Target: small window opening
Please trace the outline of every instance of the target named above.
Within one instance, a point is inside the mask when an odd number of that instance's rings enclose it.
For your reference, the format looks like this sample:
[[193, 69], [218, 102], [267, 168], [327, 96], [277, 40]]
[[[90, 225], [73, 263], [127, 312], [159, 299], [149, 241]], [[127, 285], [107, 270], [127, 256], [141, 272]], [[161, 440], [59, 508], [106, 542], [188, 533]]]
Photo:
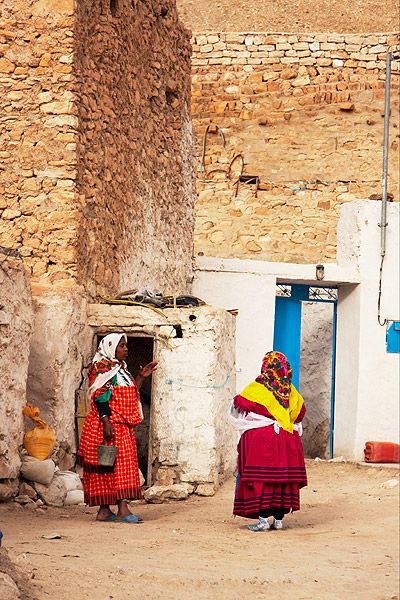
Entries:
[[194, 315], [192, 313], [189, 317], [189, 320], [193, 322], [198, 318]]
[[164, 18], [168, 16], [169, 12], [169, 7], [165, 5], [164, 5], [161, 7], [160, 16]]
[[241, 183], [250, 184], [254, 184], [258, 186], [259, 182], [259, 176], [255, 175], [243, 175], [243, 174], [239, 176], [239, 182]]
[[112, 16], [115, 17], [117, 16], [118, 6], [118, 0], [110, 0], [110, 11]]
[[174, 325], [174, 328], [176, 332], [176, 338], [183, 338], [183, 333], [181, 325]]

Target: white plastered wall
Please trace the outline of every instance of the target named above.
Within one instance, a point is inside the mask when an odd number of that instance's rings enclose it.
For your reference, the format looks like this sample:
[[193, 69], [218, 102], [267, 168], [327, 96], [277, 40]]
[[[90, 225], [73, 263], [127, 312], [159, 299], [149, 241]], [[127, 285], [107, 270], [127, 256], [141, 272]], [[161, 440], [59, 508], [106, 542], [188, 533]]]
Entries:
[[[311, 284], [321, 283], [316, 281], [316, 264], [295, 264], [235, 259], [225, 259], [206, 257], [198, 257], [196, 261], [193, 293], [212, 305], [227, 309], [238, 308], [236, 336], [236, 379], [238, 392], [258, 374], [262, 358], [266, 351], [272, 350], [274, 331], [276, 282]], [[348, 264], [343, 268], [333, 264], [326, 264], [324, 285], [336, 285], [340, 283], [357, 282], [357, 274], [353, 268], [353, 264]]]
[[237, 309], [238, 313], [236, 320], [236, 376], [237, 390], [240, 391], [258, 373], [260, 361], [265, 352], [272, 349], [275, 306], [275, 277], [262, 273], [241, 272], [217, 270], [210, 270], [204, 271], [198, 270], [193, 285], [193, 293], [211, 304], [220, 308]]
[[[380, 222], [381, 204], [373, 201], [360, 201], [343, 206], [339, 228], [339, 240], [344, 240], [339, 246], [338, 260], [352, 260], [356, 263], [360, 281], [360, 286], [345, 286], [339, 289], [335, 418], [335, 453], [362, 459], [364, 445], [367, 440], [399, 442], [399, 355], [386, 352], [386, 328], [379, 325], [377, 317], [380, 259]], [[400, 320], [399, 291], [399, 204], [388, 204], [387, 246], [383, 269], [381, 314], [384, 319]], [[344, 256], [343, 248], [347, 250]]]

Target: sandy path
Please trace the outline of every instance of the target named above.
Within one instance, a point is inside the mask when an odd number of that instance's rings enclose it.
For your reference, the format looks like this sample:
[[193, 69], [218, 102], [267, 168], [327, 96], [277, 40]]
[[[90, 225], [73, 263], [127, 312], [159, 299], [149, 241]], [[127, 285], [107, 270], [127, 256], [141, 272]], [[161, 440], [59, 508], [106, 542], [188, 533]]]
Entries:
[[[398, 599], [398, 489], [381, 489], [380, 483], [399, 476], [395, 471], [369, 468], [352, 465], [308, 462], [310, 486], [302, 492], [302, 511], [288, 517], [286, 531], [253, 534], [243, 527], [249, 521], [231, 518], [233, 480], [228, 481], [214, 498], [193, 497], [188, 502], [159, 505], [139, 505], [135, 510], [147, 520], [143, 525], [100, 524], [93, 521], [93, 511], [80, 507], [72, 509], [48, 509], [44, 515], [12, 504], [0, 505], [0, 520], [6, 546], [12, 559], [33, 575], [38, 599], [116, 600], [189, 598], [195, 600], [209, 599], [270, 598], [277, 600], [283, 598], [337, 600], [357, 599], [368, 600]], [[41, 535], [56, 532], [64, 537], [60, 540], [43, 540]]]

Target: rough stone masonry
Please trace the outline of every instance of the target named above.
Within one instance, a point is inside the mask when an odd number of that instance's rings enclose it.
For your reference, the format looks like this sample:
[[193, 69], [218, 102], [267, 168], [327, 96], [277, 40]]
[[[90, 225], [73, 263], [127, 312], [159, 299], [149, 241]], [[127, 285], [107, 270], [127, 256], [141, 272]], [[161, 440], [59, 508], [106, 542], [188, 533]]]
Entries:
[[152, 0], [146, 3], [129, 0], [99, 0], [89, 3], [55, 0], [29, 0], [22, 2], [4, 2], [0, 14], [0, 134], [2, 138], [0, 182], [0, 236], [2, 245], [20, 251], [33, 281], [48, 284], [73, 279], [93, 295], [139, 284], [185, 291], [191, 272], [194, 191], [193, 142], [190, 118], [190, 37], [178, 20], [174, 2]]
[[[197, 135], [199, 163], [197, 184], [199, 196], [196, 212], [195, 249], [197, 254], [299, 263], [334, 261], [336, 254], [336, 229], [340, 204], [380, 193], [381, 178], [385, 66], [387, 50], [399, 48], [399, 35], [392, 32], [364, 35], [325, 33], [197, 33], [193, 39], [192, 100], [193, 119]], [[389, 190], [398, 200], [399, 146], [398, 111], [399, 61], [392, 61], [392, 114], [390, 128]], [[237, 181], [243, 171], [248, 181]], [[225, 148], [220, 132], [225, 135]]]

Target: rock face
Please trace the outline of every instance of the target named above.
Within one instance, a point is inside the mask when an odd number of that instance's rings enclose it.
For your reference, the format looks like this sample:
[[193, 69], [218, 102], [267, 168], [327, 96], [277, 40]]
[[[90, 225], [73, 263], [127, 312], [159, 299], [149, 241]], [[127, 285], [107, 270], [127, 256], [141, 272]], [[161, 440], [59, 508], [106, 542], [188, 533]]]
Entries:
[[[345, 35], [322, 33], [271, 34], [267, 33], [210, 33], [193, 36], [192, 115], [197, 134], [199, 165], [197, 186], [199, 197], [196, 207], [195, 252], [210, 256], [231, 257], [294, 263], [334, 261], [336, 254], [336, 230], [339, 205], [360, 198], [366, 198], [380, 189], [381, 144], [374, 141], [382, 138], [386, 52], [391, 48], [399, 48], [399, 38], [397, 34]], [[397, 122], [393, 116], [390, 129], [389, 190], [398, 196], [399, 163]], [[392, 61], [392, 115], [398, 111], [399, 61]], [[226, 140], [224, 144], [216, 126], [222, 129]], [[206, 140], [203, 135], [210, 124]], [[203, 141], [206, 141], [203, 161]]]
[[14, 565], [11, 561], [5, 548], [0, 548], [0, 596], [1, 600], [25, 600], [29, 599], [33, 600], [37, 600], [37, 595], [26, 575], [16, 567]]
[[8, 501], [12, 499], [17, 496], [19, 487], [19, 479], [0, 479], [0, 502]]
[[55, 477], [49, 485], [44, 485], [37, 483], [35, 484], [35, 488], [39, 496], [47, 505], [57, 507], [62, 507], [66, 498], [68, 491], [66, 486], [62, 479]]
[[215, 487], [213, 484], [209, 484], [205, 483], [206, 484], [200, 484], [196, 487], [195, 492], [197, 495], [204, 496], [213, 496], [215, 493]]
[[32, 311], [30, 290], [22, 260], [16, 252], [10, 254], [7, 250], [0, 247], [0, 500], [15, 495], [14, 483], [10, 484], [3, 480], [15, 480], [18, 476], [21, 463], [18, 452], [18, 447], [22, 442], [24, 428], [23, 423], [22, 409], [26, 402], [26, 389], [29, 347], [32, 322]]
[[15, 583], [9, 575], [4, 573], [0, 573], [0, 597], [4, 600], [19, 600], [21, 597], [18, 588]]

